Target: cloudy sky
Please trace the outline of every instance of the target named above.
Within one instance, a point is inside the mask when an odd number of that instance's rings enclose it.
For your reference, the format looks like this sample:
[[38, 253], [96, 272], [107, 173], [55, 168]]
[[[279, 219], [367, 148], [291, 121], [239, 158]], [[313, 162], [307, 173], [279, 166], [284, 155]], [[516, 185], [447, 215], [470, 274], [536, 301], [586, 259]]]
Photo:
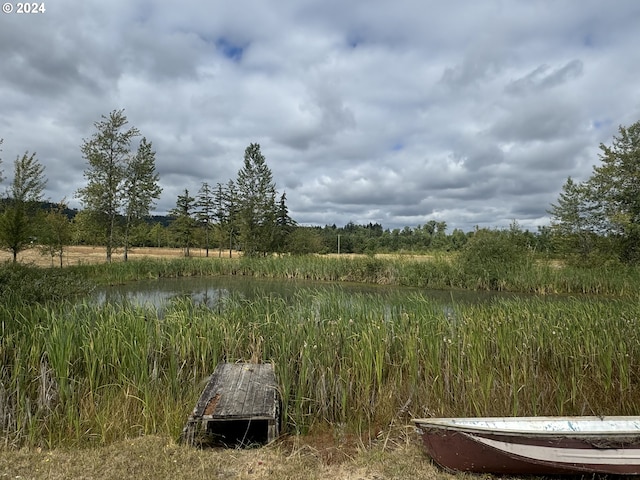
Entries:
[[0, 14], [0, 133], [4, 174], [11, 178], [13, 161], [26, 150], [35, 151], [48, 176], [46, 198], [81, 207], [74, 193], [85, 184], [80, 144], [95, 132], [94, 122], [115, 109], [124, 109], [130, 123], [153, 143], [163, 192], [155, 212], [167, 212], [185, 188], [195, 194], [204, 180], [213, 185], [234, 179], [243, 162], [244, 149], [253, 141], [260, 144], [280, 193], [286, 191], [291, 216], [301, 224], [314, 225], [379, 222], [386, 228], [421, 225], [430, 220], [446, 221], [449, 233], [454, 228], [503, 227], [515, 220], [532, 230], [549, 222], [547, 211], [568, 176], [584, 181], [598, 162], [598, 144], [610, 142], [618, 127], [640, 121], [640, 1], [634, 0], [485, 0], [481, 1], [381, 0], [108, 0], [44, 0], [45, 13], [17, 14], [18, 2], [8, 0], [14, 12]]

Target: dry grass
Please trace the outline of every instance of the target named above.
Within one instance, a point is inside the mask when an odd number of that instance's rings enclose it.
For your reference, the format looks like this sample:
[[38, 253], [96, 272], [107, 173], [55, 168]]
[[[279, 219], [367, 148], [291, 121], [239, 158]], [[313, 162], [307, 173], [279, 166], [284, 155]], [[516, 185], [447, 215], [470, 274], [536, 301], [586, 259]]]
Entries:
[[[64, 249], [63, 266], [102, 263], [106, 262], [106, 251], [104, 246], [69, 246]], [[131, 260], [146, 258], [179, 258], [185, 256], [182, 248], [134, 247], [130, 249], [128, 256]], [[22, 263], [44, 267], [59, 266], [59, 257], [54, 257], [53, 262], [48, 254], [42, 255], [38, 246], [19, 252], [17, 259]], [[442, 256], [431, 254], [403, 254], [374, 254], [375, 258], [386, 260], [396, 260], [401, 259], [406, 260], [431, 261]], [[367, 256], [363, 254], [344, 253], [339, 255], [334, 253], [322, 256], [326, 258], [344, 258], [353, 259]], [[205, 249], [199, 248], [191, 248], [190, 257], [206, 257]], [[9, 262], [12, 258], [12, 253], [0, 249], [0, 262]], [[113, 253], [112, 262], [118, 262], [123, 261], [123, 250], [117, 250]], [[209, 249], [209, 257], [218, 258], [219, 254], [218, 249]], [[222, 258], [229, 258], [229, 250], [222, 250]], [[233, 250], [231, 255], [235, 258], [239, 256], [239, 252]]]
[[[106, 259], [106, 252], [105, 247], [93, 246], [70, 246], [65, 249], [63, 261], [64, 266], [83, 264], [105, 263]], [[143, 258], [176, 258], [183, 257], [183, 250], [179, 248], [140, 247], [130, 249], [128, 255], [129, 259], [133, 260]], [[52, 266], [52, 258], [48, 255], [41, 255], [39, 248], [31, 248], [18, 254], [18, 261], [22, 263], [46, 267]], [[192, 248], [190, 254], [193, 257], [205, 257], [205, 249]], [[0, 262], [5, 261], [11, 261], [12, 256], [10, 252], [6, 251], [0, 251]], [[118, 262], [123, 260], [123, 252], [119, 250], [112, 255], [112, 261]], [[218, 258], [218, 251], [210, 249], [209, 256], [213, 258]], [[53, 266], [59, 266], [59, 260], [57, 257], [53, 259]], [[222, 258], [228, 258], [229, 254], [228, 250], [222, 252]], [[236, 257], [238, 253], [234, 251], [232, 256]]]
[[[453, 254], [445, 253], [377, 253], [372, 256], [377, 259], [390, 260], [406, 260], [431, 261], [441, 258], [451, 259]], [[359, 253], [329, 253], [327, 254], [322, 254], [321, 257], [332, 258], [346, 258], [351, 259], [367, 257], [370, 255]]]
[[23, 449], [16, 451], [0, 451], [0, 479], [103, 479], [128, 478], [160, 480], [165, 479], [232, 479], [243, 480], [280, 479], [313, 480], [318, 479], [353, 480], [412, 479], [420, 480], [474, 478], [478, 476], [449, 474], [434, 466], [416, 441], [387, 442], [367, 448], [347, 445], [344, 456], [328, 455], [333, 451], [340, 451], [341, 445], [310, 443], [303, 438], [284, 439], [264, 448], [242, 450], [224, 449], [199, 449], [178, 445], [172, 440], [157, 436], [146, 436], [119, 442], [108, 446], [90, 449], [56, 450]]

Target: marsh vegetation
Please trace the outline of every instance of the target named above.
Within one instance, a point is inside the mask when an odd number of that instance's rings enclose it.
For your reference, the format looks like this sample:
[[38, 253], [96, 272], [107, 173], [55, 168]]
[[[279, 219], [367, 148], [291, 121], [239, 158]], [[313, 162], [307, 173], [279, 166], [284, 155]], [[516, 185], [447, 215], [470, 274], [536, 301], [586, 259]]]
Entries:
[[[5, 288], [0, 306], [0, 420], [3, 445], [52, 447], [104, 444], [144, 434], [162, 434], [176, 439], [212, 368], [220, 361], [267, 361], [275, 363], [282, 393], [284, 432], [295, 434], [331, 429], [373, 440], [380, 433], [406, 424], [412, 416], [606, 414], [636, 414], [640, 361], [636, 271], [627, 268], [609, 276], [599, 271], [583, 271], [532, 264], [518, 276], [518, 269], [497, 279], [502, 286], [527, 285], [522, 291], [564, 291], [581, 295], [530, 295], [444, 305], [425, 293], [422, 286], [456, 286], [457, 262], [446, 258], [423, 260], [356, 258], [283, 257], [259, 259], [195, 259], [130, 261], [122, 264], [84, 265], [59, 271], [10, 266], [3, 270]], [[266, 293], [250, 299], [236, 293], [223, 297], [214, 307], [179, 298], [163, 308], [162, 316], [153, 305], [94, 303], [79, 295], [93, 284], [116, 284], [138, 279], [206, 275], [254, 276], [414, 285], [383, 294], [347, 291], [338, 287], [306, 290], [284, 298]]]

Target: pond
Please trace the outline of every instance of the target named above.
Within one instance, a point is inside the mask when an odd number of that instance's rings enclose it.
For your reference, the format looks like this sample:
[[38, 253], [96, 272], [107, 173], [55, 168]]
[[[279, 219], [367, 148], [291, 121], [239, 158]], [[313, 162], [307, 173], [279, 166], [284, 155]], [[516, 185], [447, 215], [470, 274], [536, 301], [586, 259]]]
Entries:
[[225, 298], [233, 295], [250, 300], [264, 296], [275, 296], [288, 299], [301, 294], [311, 294], [325, 290], [338, 290], [348, 293], [391, 297], [401, 294], [420, 294], [441, 304], [446, 309], [458, 303], [483, 303], [495, 298], [513, 297], [515, 295], [490, 292], [479, 292], [460, 290], [429, 290], [406, 287], [340, 282], [324, 282], [259, 278], [253, 277], [220, 276], [216, 277], [193, 277], [145, 280], [122, 285], [100, 288], [93, 297], [97, 303], [128, 304], [153, 307], [161, 311], [176, 299], [190, 299], [196, 304], [202, 304], [213, 309], [218, 309]]

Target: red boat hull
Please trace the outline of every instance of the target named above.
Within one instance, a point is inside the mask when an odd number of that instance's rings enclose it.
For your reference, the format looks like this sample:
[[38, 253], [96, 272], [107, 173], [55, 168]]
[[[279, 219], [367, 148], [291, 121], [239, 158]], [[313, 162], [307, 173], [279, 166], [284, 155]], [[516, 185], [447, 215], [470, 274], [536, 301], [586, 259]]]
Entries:
[[427, 451], [436, 463], [449, 470], [484, 473], [523, 475], [531, 474], [538, 475], [593, 473], [628, 475], [640, 475], [640, 439], [636, 437], [622, 437], [611, 440], [606, 438], [590, 436], [582, 439], [579, 435], [573, 436], [547, 434], [535, 436], [507, 433], [450, 430], [417, 424]]

